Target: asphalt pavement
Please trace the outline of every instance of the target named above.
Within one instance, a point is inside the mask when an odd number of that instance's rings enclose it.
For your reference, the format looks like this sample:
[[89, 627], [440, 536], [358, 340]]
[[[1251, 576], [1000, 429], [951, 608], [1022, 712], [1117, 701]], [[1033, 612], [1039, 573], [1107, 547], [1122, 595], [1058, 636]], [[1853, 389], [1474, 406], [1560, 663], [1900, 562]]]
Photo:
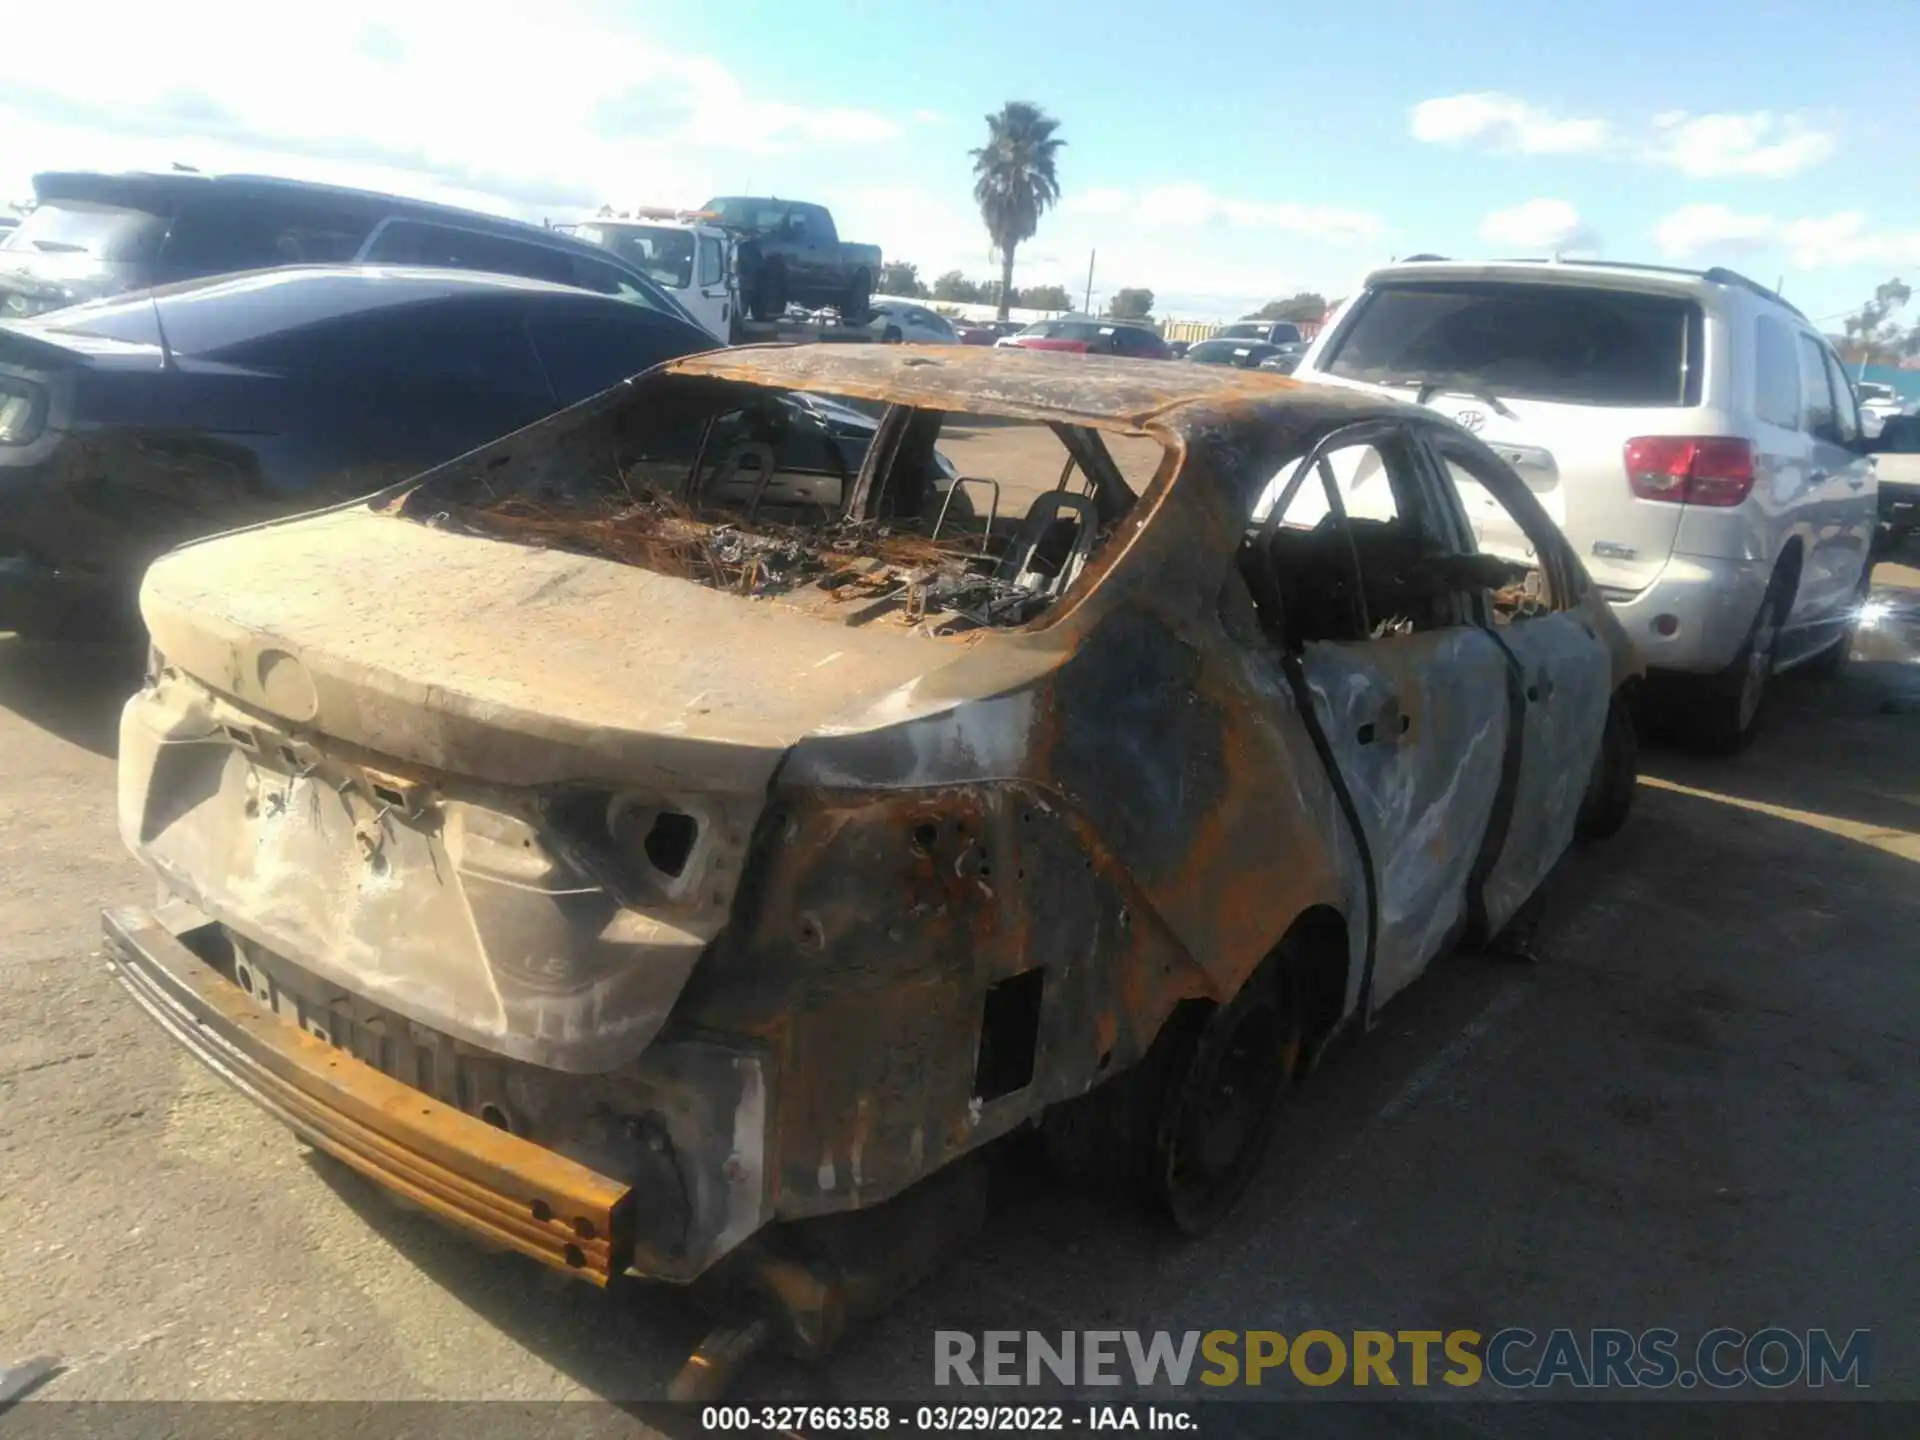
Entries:
[[[1874, 1330], [1873, 1393], [1920, 1400], [1920, 1145], [1920, 573], [1890, 569], [1852, 667], [1840, 681], [1783, 680], [1766, 735], [1732, 762], [1649, 752], [1634, 819], [1615, 841], [1576, 852], [1554, 876], [1537, 964], [1454, 956], [1389, 1004], [1373, 1031], [1333, 1053], [1303, 1093], [1253, 1194], [1221, 1231], [1203, 1242], [1179, 1241], [1112, 1196], [1063, 1187], [1012, 1156], [998, 1171], [988, 1229], [972, 1248], [818, 1368], [772, 1358], [743, 1378], [743, 1398], [929, 1397], [935, 1330], [1495, 1328], [1784, 1326]], [[99, 957], [99, 909], [151, 895], [114, 829], [115, 716], [139, 663], [115, 652], [34, 646], [0, 635], [0, 1362], [45, 1353], [62, 1361], [44, 1398], [623, 1399], [657, 1397], [705, 1328], [701, 1316], [661, 1289], [604, 1295], [512, 1256], [484, 1254], [306, 1147], [178, 1050], [116, 987]]]

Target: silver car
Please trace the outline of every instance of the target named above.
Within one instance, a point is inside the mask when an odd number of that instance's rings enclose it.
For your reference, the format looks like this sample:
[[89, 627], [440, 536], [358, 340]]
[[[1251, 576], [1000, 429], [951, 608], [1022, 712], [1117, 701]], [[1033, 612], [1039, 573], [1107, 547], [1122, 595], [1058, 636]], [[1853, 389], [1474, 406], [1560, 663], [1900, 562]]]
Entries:
[[936, 312], [912, 302], [889, 299], [877, 299], [871, 303], [871, 318], [867, 326], [885, 341], [919, 344], [958, 344], [959, 336], [947, 319]]

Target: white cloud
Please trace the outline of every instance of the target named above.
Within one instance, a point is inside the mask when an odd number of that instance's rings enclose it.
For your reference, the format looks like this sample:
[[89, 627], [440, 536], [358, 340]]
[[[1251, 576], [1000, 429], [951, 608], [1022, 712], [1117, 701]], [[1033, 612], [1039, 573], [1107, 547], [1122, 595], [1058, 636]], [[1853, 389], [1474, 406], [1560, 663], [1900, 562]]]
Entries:
[[1113, 216], [1127, 214], [1133, 206], [1133, 193], [1123, 188], [1098, 187], [1084, 191], [1068, 191], [1062, 198], [1057, 213], [1064, 216]]
[[1719, 256], [1770, 250], [1783, 251], [1794, 269], [1812, 271], [1867, 264], [1886, 266], [1920, 265], [1920, 231], [1875, 230], [1864, 211], [1842, 211], [1830, 215], [1781, 219], [1770, 215], [1738, 213], [1719, 203], [1682, 206], [1657, 222], [1652, 233], [1663, 252], [1670, 258], [1710, 262]]
[[[716, 59], [678, 52], [655, 42], [645, 23], [600, 0], [550, 0], [535, 26], [505, 0], [412, 0], [405, 5], [333, 0], [325, 24], [240, 0], [179, 0], [174, 6], [120, 9], [79, 65], [47, 65], [43, 57], [72, 51], [72, 14], [42, 4], [9, 14], [0, 59], [0, 197], [25, 197], [38, 169], [166, 168], [176, 161], [211, 171], [252, 170], [412, 194], [530, 218], [566, 219], [606, 203], [694, 204], [713, 194], [778, 189], [831, 204], [845, 234], [919, 265], [928, 280], [950, 267], [980, 279], [998, 272], [975, 208], [964, 144], [938, 138], [960, 122], [950, 113], [903, 111], [892, 116], [797, 78], [791, 90], [747, 85]], [[1123, 284], [1155, 288], [1164, 314], [1232, 315], [1303, 287], [1335, 294], [1366, 261], [1384, 260], [1379, 217], [1342, 206], [1219, 194], [1201, 185], [1075, 188], [1018, 255], [1017, 281], [1085, 288], [1088, 251], [1098, 249], [1095, 301]]]
[[1686, 204], [1662, 218], [1654, 227], [1653, 236], [1662, 254], [1671, 259], [1686, 260], [1723, 254], [1743, 254], [1764, 248], [1774, 240], [1776, 225], [1770, 216], [1739, 213], [1720, 203]]
[[1611, 129], [1603, 119], [1564, 119], [1512, 96], [1491, 91], [1430, 99], [1415, 106], [1410, 114], [1412, 135], [1423, 142], [1504, 150], [1527, 154], [1562, 154], [1598, 152], [1609, 146]]
[[1800, 116], [1768, 112], [1692, 114], [1676, 110], [1654, 115], [1647, 126], [1624, 128], [1608, 119], [1566, 119], [1508, 94], [1481, 92], [1429, 99], [1412, 108], [1410, 133], [1422, 142], [1523, 154], [1601, 154], [1636, 158], [1675, 169], [1692, 178], [1739, 176], [1777, 179], [1795, 176], [1825, 161], [1835, 150], [1835, 137]]
[[1480, 236], [1491, 243], [1527, 251], [1574, 252], [1592, 252], [1598, 249], [1598, 239], [1571, 202], [1550, 198], [1536, 198], [1511, 208], [1490, 213], [1482, 220]]
[[1649, 153], [1650, 158], [1695, 179], [1740, 176], [1779, 179], [1797, 175], [1825, 160], [1834, 150], [1834, 138], [1796, 116], [1778, 116], [1764, 111], [1741, 114], [1720, 113], [1692, 116], [1684, 112], [1669, 112], [1655, 117], [1656, 140]]
[[[1079, 305], [1085, 292], [1090, 254], [1095, 258], [1093, 302], [1097, 309], [1120, 286], [1143, 286], [1155, 290], [1157, 315], [1183, 319], [1236, 318], [1273, 299], [1310, 289], [1331, 296], [1348, 294], [1357, 273], [1388, 258], [1379, 242], [1351, 238], [1358, 233], [1379, 234], [1379, 219], [1333, 208], [1233, 200], [1201, 188], [1175, 185], [1133, 190], [1111, 187], [1067, 191], [1060, 206], [1042, 219], [1038, 235], [1016, 252], [1016, 285], [1061, 284]], [[912, 261], [927, 284], [951, 268], [977, 280], [996, 278], [1000, 270], [980, 219], [963, 188], [875, 187], [834, 197], [845, 230], [876, 241], [890, 259]]]
[[1850, 210], [1824, 217], [1808, 217], [1787, 222], [1779, 227], [1779, 236], [1795, 267], [1805, 270], [1821, 269], [1866, 263], [1885, 265], [1920, 265], [1920, 231], [1872, 231], [1864, 213]]
[[1377, 215], [1344, 207], [1287, 202], [1250, 200], [1219, 195], [1201, 183], [1183, 182], [1140, 189], [1102, 188], [1063, 198], [1061, 213], [1070, 217], [1122, 219], [1150, 231], [1220, 228], [1287, 233], [1339, 245], [1373, 241], [1383, 233], [1384, 225]]
[[0, 193], [18, 193], [32, 170], [70, 165], [120, 167], [178, 160], [211, 169], [244, 157], [277, 157], [278, 173], [350, 172], [414, 193], [436, 188], [493, 196], [495, 207], [527, 211], [610, 200], [696, 203], [721, 170], [772, 175], [762, 157], [859, 151], [901, 136], [899, 121], [857, 105], [809, 103], [746, 85], [712, 59], [668, 51], [649, 40], [644, 26], [614, 20], [584, 0], [553, 0], [534, 25], [502, 0], [391, 6], [368, 0], [336, 0], [322, 26], [296, 13], [229, 0], [195, 0], [191, 5], [115, 9], [111, 37], [90, 44], [85, 65], [47, 65], [43, 58], [71, 49], [71, 17], [50, 6], [9, 14], [7, 43], [0, 53]]

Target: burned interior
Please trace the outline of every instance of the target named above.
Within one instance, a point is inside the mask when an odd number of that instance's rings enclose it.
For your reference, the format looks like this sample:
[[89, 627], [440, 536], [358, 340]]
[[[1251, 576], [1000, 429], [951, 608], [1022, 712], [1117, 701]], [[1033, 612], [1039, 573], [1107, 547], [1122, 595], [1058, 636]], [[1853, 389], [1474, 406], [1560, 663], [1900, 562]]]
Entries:
[[1001, 474], [963, 474], [940, 449], [943, 437], [1009, 421], [958, 411], [877, 402], [669, 372], [644, 376], [555, 446], [513, 451], [450, 467], [393, 502], [400, 516], [481, 535], [591, 554], [750, 597], [781, 596], [853, 624], [892, 623], [940, 634], [1028, 624], [1063, 596], [1141, 498], [1122, 471], [1099, 428], [1067, 421], [1027, 422], [1020, 428], [1052, 432], [1046, 460], [1030, 452]]

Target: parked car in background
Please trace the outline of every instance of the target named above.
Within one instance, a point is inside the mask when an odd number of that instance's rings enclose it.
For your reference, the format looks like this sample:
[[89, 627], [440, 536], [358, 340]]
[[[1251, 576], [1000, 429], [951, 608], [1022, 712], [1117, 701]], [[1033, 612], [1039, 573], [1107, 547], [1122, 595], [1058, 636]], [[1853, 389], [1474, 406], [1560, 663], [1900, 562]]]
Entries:
[[678, 316], [567, 286], [442, 269], [304, 266], [197, 281], [90, 303], [0, 326], [0, 627], [43, 637], [99, 631], [121, 621], [145, 564], [170, 546], [199, 535], [360, 495], [441, 462], [668, 359], [714, 347], [707, 333]]
[[1307, 351], [1308, 343], [1297, 324], [1289, 321], [1240, 321], [1224, 326], [1211, 339], [1253, 341], [1273, 345], [1288, 361], [1297, 362]]
[[[1234, 1209], [1271, 1150], [1287, 1101], [1337, 1034], [1377, 1032], [1376, 1015], [1455, 942], [1499, 935], [1575, 840], [1617, 831], [1635, 795], [1633, 737], [1618, 697], [1640, 663], [1563, 538], [1504, 460], [1443, 419], [1386, 399], [1306, 386], [1256, 388], [1208, 367], [1064, 363], [1043, 355], [816, 344], [691, 356], [366, 503], [204, 541], [156, 563], [142, 588], [154, 659], [119, 729], [119, 830], [167, 903], [106, 913], [108, 963], [170, 1037], [311, 1144], [486, 1243], [603, 1287], [631, 1277], [694, 1289], [721, 1327], [674, 1386], [712, 1385], [768, 1337], [815, 1357], [986, 1224], [983, 1151], [1027, 1129], [1059, 1164], [1140, 1194], [1173, 1230], [1203, 1234]], [[1045, 452], [1009, 445], [976, 481], [1033, 499], [943, 548], [929, 462], [946, 425], [1027, 426]], [[885, 453], [835, 458], [777, 421], [794, 396], [845, 394], [884, 405]], [[1505, 507], [1536, 556], [1521, 566], [1477, 549], [1448, 466]], [[233, 1217], [213, 1210], [152, 1220], [210, 1238]], [[1159, 463], [1131, 481], [1114, 454], [1145, 442]]]
[[882, 259], [879, 247], [840, 241], [831, 213], [821, 205], [766, 197], [716, 197], [700, 207], [736, 236], [739, 281], [745, 304], [755, 320], [777, 320], [791, 303], [808, 308], [834, 307], [848, 323], [864, 324]]
[[1089, 354], [1123, 355], [1136, 358], [1169, 359], [1170, 353], [1165, 342], [1155, 331], [1143, 325], [1102, 317], [1068, 316], [1039, 322], [997, 342], [1002, 347]]
[[1903, 412], [1907, 406], [1892, 386], [1883, 383], [1860, 380], [1855, 382], [1853, 387], [1858, 398], [1863, 432], [1868, 438], [1878, 438], [1886, 420]]
[[688, 319], [684, 311], [641, 271], [596, 245], [540, 227], [491, 215], [376, 193], [262, 176], [237, 175], [61, 172], [35, 176], [36, 206], [15, 230], [0, 238], [0, 319], [22, 318], [89, 299], [189, 279], [302, 263], [365, 263], [439, 267], [513, 275], [591, 290]]
[[959, 344], [959, 337], [954, 327], [945, 317], [918, 303], [895, 299], [881, 299], [872, 302], [867, 327], [885, 341], [921, 344]]
[[[1727, 269], [1694, 272], [1613, 263], [1411, 262], [1374, 272], [1297, 369], [1298, 376], [1401, 395], [1439, 409], [1508, 458], [1573, 543], [1653, 670], [1655, 713], [1708, 748], [1736, 750], [1753, 735], [1773, 673], [1799, 664], [1842, 664], [1868, 580], [1878, 507], [1873, 468], [1848, 377], [1821, 333], [1777, 294]], [[1489, 548], [1524, 558], [1528, 545], [1495, 510], [1476, 500], [1477, 531]]]
[[1888, 417], [1879, 438], [1875, 463], [1879, 500], [1879, 516], [1882, 523], [1887, 552], [1902, 547], [1920, 531], [1920, 415], [1903, 414]]
[[584, 222], [556, 225], [554, 230], [609, 250], [639, 270], [670, 295], [699, 324], [723, 344], [732, 343], [739, 304], [733, 234], [702, 213], [644, 209], [630, 216], [601, 216]]
[[1192, 363], [1229, 366], [1246, 369], [1256, 368], [1271, 360], [1283, 358], [1286, 352], [1279, 346], [1259, 341], [1229, 339], [1217, 337], [1190, 345], [1184, 358]]
[[968, 320], [963, 318], [952, 321], [961, 344], [991, 347], [1002, 339], [1018, 333], [1027, 326], [1022, 322], [1010, 320], [1003, 321], [995, 319], [979, 320]]
[[1305, 341], [1297, 324], [1285, 321], [1241, 321], [1225, 325], [1210, 338], [1226, 340], [1253, 340], [1277, 346], [1298, 346], [1304, 349]]

